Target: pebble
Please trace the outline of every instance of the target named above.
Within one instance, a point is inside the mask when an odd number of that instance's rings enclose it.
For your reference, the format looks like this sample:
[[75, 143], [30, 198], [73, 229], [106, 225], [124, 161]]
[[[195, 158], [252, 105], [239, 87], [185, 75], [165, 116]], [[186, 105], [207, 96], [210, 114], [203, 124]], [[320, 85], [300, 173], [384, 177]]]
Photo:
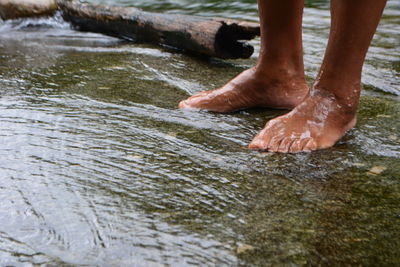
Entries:
[[255, 250], [255, 247], [252, 246], [247, 244], [239, 244], [236, 250], [237, 255], [238, 254], [241, 254], [253, 251]]
[[382, 173], [382, 172], [386, 170], [386, 167], [384, 166], [375, 166], [371, 168], [367, 173], [367, 174], [374, 175], [378, 175]]

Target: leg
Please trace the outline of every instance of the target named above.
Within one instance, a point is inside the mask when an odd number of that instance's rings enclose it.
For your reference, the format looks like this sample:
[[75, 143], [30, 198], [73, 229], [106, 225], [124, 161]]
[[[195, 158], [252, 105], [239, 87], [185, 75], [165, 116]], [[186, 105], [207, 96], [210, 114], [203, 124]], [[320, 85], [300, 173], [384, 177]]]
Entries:
[[309, 94], [303, 102], [288, 114], [269, 121], [264, 129], [254, 138], [249, 147], [251, 148], [282, 152], [290, 152], [307, 151], [331, 147], [350, 129], [355, 126], [357, 107], [360, 95], [362, 66], [370, 43], [383, 11], [386, 0], [332, 0], [331, 8], [332, 20], [331, 30], [327, 48], [320, 72]]
[[259, 6], [261, 33], [261, 49], [258, 61], [255, 67], [245, 71], [229, 82], [225, 86], [213, 91], [207, 91], [201, 92], [180, 103], [179, 108], [197, 109], [201, 109], [218, 112], [229, 112], [241, 109], [255, 107], [292, 108], [299, 104], [304, 98], [308, 91], [304, 73], [303, 58], [301, 26], [303, 9], [304, 4], [302, 0], [258, 0]]

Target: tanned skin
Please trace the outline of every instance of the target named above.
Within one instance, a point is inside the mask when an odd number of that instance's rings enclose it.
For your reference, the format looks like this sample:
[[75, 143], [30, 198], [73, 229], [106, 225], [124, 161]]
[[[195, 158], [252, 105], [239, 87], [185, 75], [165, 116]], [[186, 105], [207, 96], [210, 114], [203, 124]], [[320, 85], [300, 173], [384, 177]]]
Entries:
[[304, 72], [301, 26], [304, 2], [300, 0], [258, 0], [261, 31], [261, 50], [256, 66], [243, 72], [219, 89], [201, 92], [180, 103], [179, 108], [205, 110], [224, 113], [247, 108], [262, 107], [295, 109], [286, 114], [269, 121], [250, 143], [249, 148], [277, 152], [296, 152], [316, 150], [331, 147], [350, 129], [356, 125], [356, 113], [360, 95], [362, 66], [369, 46], [385, 7], [386, 0], [331, 0], [331, 29], [328, 43], [323, 62], [316, 80], [309, 90], [306, 82]]

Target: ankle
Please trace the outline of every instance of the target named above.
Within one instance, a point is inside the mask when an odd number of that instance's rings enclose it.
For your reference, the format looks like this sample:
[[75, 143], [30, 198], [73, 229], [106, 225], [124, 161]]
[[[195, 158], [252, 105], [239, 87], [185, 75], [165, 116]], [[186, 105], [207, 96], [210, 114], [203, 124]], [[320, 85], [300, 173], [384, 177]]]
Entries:
[[337, 108], [343, 111], [343, 113], [350, 117], [354, 117], [356, 114], [360, 96], [360, 86], [355, 85], [351, 86], [331, 86], [327, 87], [318, 85], [319, 84], [314, 84], [310, 90], [309, 97], [319, 97], [323, 99], [327, 99], [330, 102], [335, 102]]
[[303, 69], [299, 70], [291, 67], [287, 67], [280, 65], [275, 65], [257, 64], [252, 70], [257, 78], [264, 79], [274, 80], [278, 82], [287, 83], [287, 82], [291, 83], [295, 82], [297, 84], [302, 84], [307, 85], [305, 74]]
[[361, 89], [361, 75], [347, 75], [346, 73], [340, 72], [321, 71], [317, 78], [312, 87], [322, 91], [326, 91], [331, 93], [340, 101], [358, 101]]

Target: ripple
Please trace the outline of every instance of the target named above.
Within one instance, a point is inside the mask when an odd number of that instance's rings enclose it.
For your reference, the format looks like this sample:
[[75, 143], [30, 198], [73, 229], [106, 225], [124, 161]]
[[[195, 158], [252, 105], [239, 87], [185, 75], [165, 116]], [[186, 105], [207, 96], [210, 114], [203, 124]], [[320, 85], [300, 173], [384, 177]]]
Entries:
[[[368, 264], [385, 253], [388, 264], [398, 259], [392, 247], [397, 228], [399, 182], [397, 178], [400, 154], [399, 135], [398, 67], [399, 49], [395, 44], [398, 25], [398, 7], [389, 1], [385, 16], [371, 47], [364, 70], [364, 84], [367, 89], [361, 100], [358, 125], [333, 148], [316, 152], [291, 155], [250, 151], [245, 147], [267, 120], [287, 111], [265, 110], [244, 111], [228, 115], [178, 110], [176, 106], [179, 100], [198, 91], [220, 86], [227, 80], [255, 63], [256, 55], [247, 60], [229, 61], [201, 59], [150, 46], [125, 43], [102, 35], [74, 32], [58, 18], [5, 22], [0, 27], [0, 265], [19, 265], [24, 264], [146, 266], [170, 265], [199, 266], [227, 266], [300, 265], [325, 263], [329, 265]], [[329, 31], [329, 14], [327, 1], [313, 1], [306, 6], [304, 21], [304, 41], [307, 76], [315, 77], [322, 59]], [[176, 0], [159, 3], [138, 0], [137, 5], [143, 8], [214, 16], [237, 17], [257, 21], [255, 1], [228, 2]], [[255, 249], [249, 254], [237, 254], [237, 247], [246, 243]], [[381, 175], [372, 175], [367, 172], [375, 166], [384, 166]], [[127, 7], [131, 1], [114, 1]]]

